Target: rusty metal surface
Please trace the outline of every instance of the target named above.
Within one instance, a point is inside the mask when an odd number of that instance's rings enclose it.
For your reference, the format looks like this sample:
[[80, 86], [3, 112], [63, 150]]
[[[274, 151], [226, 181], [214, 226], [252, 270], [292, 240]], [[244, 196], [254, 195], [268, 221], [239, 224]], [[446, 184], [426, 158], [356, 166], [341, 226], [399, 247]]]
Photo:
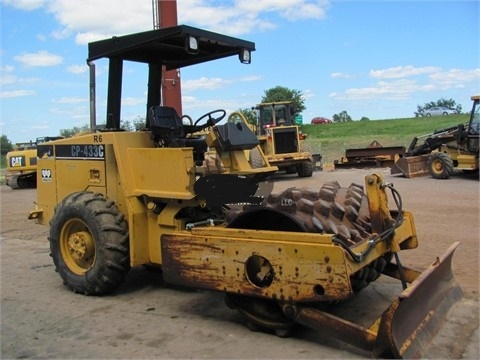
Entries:
[[443, 324], [450, 309], [463, 297], [463, 293], [452, 272], [451, 263], [453, 254], [459, 243], [452, 244], [443, 256], [439, 258], [426, 270], [405, 290], [392, 303], [382, 316], [374, 351], [375, 356], [402, 358], [417, 358], [422, 356], [427, 346]]
[[[350, 268], [343, 250], [335, 245], [322, 243], [322, 235], [316, 236], [320, 241], [315, 242], [315, 235], [309, 242], [305, 241], [308, 234], [302, 234], [282, 232], [275, 232], [276, 239], [269, 240], [262, 238], [258, 232], [245, 230], [231, 229], [228, 236], [223, 235], [228, 229], [217, 231], [217, 236], [212, 236], [216, 229], [209, 229], [209, 236], [182, 234], [163, 235], [161, 240], [163, 279], [169, 283], [270, 299], [297, 301], [329, 301], [345, 299], [353, 294], [349, 276]], [[305, 235], [302, 242], [296, 242], [292, 235]]]
[[366, 189], [369, 207], [370, 219], [373, 234], [374, 233], [379, 234], [393, 227], [393, 220], [390, 215], [390, 211], [388, 205], [388, 201], [386, 192], [377, 190], [381, 187], [383, 182], [383, 177], [377, 174], [373, 174], [366, 177]]
[[372, 352], [377, 335], [375, 332], [362, 326], [323, 311], [312, 308], [301, 308], [295, 318], [295, 321], [305, 326], [315, 329], [323, 335], [333, 337], [367, 351]]
[[389, 147], [383, 147], [379, 144], [374, 146], [374, 141], [369, 147], [363, 148], [354, 148], [345, 150], [345, 156], [339, 161], [335, 160], [335, 167], [342, 168], [365, 166], [387, 167], [392, 166], [397, 158], [402, 157], [405, 153], [405, 147], [401, 146]]
[[361, 168], [376, 167], [381, 168], [390, 167], [394, 164], [394, 160], [388, 159], [364, 159], [356, 161], [349, 161], [344, 158], [343, 157], [341, 161], [335, 160], [334, 165], [336, 169], [357, 168]]
[[428, 175], [428, 159], [430, 154], [425, 155], [408, 157], [401, 157], [392, 165], [391, 170], [391, 175], [399, 174], [403, 174], [407, 178], [413, 178]]
[[345, 149], [345, 156], [347, 159], [368, 158], [372, 158], [381, 156], [385, 156], [393, 159], [395, 155], [403, 155], [405, 152], [405, 147], [401, 146], [397, 146], [393, 147], [375, 147], [359, 148]]

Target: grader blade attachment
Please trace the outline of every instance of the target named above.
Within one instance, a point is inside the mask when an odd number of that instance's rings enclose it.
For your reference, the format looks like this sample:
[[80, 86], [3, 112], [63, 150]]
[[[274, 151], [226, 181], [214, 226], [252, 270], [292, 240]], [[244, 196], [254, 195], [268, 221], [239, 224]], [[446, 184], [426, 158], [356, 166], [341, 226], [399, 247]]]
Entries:
[[436, 260], [432, 265], [419, 275], [417, 279], [394, 300], [389, 307], [382, 315], [374, 350], [375, 356], [401, 358], [419, 358], [434, 336], [442, 326], [450, 309], [463, 297], [463, 293], [452, 272], [451, 266], [452, 256], [460, 242], [456, 242], [450, 246], [444, 255]]
[[[463, 293], [452, 272], [451, 265], [452, 255], [459, 244], [458, 242], [451, 245], [444, 255], [439, 258], [413, 281], [410, 286], [401, 293], [369, 328], [357, 324], [348, 320], [315, 308], [285, 304], [282, 309], [285, 315], [296, 322], [319, 331], [320, 333], [337, 338], [360, 349], [372, 352], [375, 357], [386, 358], [417, 358], [423, 355], [432, 339], [442, 326], [451, 307], [463, 297]], [[414, 270], [408, 273], [413, 274]]]
[[428, 159], [430, 155], [429, 154], [425, 155], [413, 156], [408, 156], [400, 157], [391, 167], [391, 175], [399, 174], [403, 174], [407, 178], [412, 178], [417, 177], [424, 176], [428, 175]]

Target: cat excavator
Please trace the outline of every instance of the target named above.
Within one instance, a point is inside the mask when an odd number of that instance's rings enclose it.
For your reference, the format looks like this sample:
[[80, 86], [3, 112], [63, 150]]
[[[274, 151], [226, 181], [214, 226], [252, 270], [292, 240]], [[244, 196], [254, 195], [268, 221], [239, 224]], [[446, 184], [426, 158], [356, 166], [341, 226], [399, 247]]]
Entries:
[[[38, 145], [37, 198], [28, 218], [51, 229], [48, 238], [54, 266], [66, 287], [79, 294], [98, 295], [113, 293], [124, 281], [130, 268], [143, 265], [161, 267], [160, 275], [166, 283], [224, 293], [228, 306], [239, 311], [247, 323], [285, 337], [299, 324], [321, 331], [380, 357], [417, 357], [428, 349], [427, 345], [448, 315], [449, 309], [462, 298], [462, 291], [451, 270], [452, 258], [458, 243], [454, 243], [422, 272], [402, 265], [399, 253], [416, 248], [418, 244], [413, 215], [404, 209], [400, 193], [378, 173], [369, 175], [363, 180], [344, 188], [336, 181], [320, 184], [315, 190], [293, 186], [280, 193], [273, 193], [271, 180], [278, 168], [267, 163], [258, 168], [252, 167], [246, 154], [260, 144], [258, 138], [243, 121], [221, 121], [227, 116], [224, 109], [211, 110], [194, 121], [186, 114], [178, 114], [175, 109], [161, 104], [162, 67], [171, 70], [216, 60], [227, 66], [229, 57], [236, 57], [244, 64], [250, 63], [255, 43], [184, 25], [115, 37], [90, 43], [87, 61], [90, 68], [91, 104], [95, 104], [95, 61], [104, 58], [109, 60], [106, 126], [97, 127], [93, 110], [90, 133]], [[325, 310], [324, 304], [333, 305], [355, 296], [381, 276], [393, 276], [404, 289], [385, 310], [379, 309], [378, 320], [366, 327]], [[147, 111], [145, 131], [129, 132], [120, 130], [123, 64], [128, 61], [143, 63], [148, 68]], [[215, 160], [207, 164], [204, 152], [216, 152]]]

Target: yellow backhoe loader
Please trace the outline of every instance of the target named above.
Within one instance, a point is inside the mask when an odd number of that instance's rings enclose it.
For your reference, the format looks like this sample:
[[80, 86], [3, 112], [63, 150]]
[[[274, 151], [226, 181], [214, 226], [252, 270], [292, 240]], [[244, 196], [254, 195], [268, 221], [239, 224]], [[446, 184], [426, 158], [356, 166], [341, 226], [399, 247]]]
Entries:
[[[54, 265], [66, 286], [75, 292], [88, 295], [100, 295], [113, 292], [123, 281], [130, 268], [138, 265], [159, 266], [165, 282], [225, 293], [227, 305], [240, 311], [248, 323], [286, 337], [299, 324], [323, 330], [341, 340], [372, 352], [376, 356], [419, 357], [451, 308], [463, 295], [452, 273], [451, 262], [456, 242], [426, 270], [421, 272], [401, 266], [399, 252], [418, 247], [413, 215], [404, 209], [400, 195], [394, 187], [375, 174], [367, 176], [364, 183], [343, 188], [336, 182], [322, 184], [318, 190], [291, 188], [281, 193], [271, 194], [270, 177], [279, 169], [274, 166], [252, 168], [245, 153], [259, 145], [259, 140], [243, 121], [219, 123], [226, 115], [224, 110], [213, 110], [188, 125], [173, 108], [161, 106], [162, 68], [175, 69], [231, 56], [239, 56], [241, 63], [250, 63], [255, 43], [187, 26], [179, 26], [122, 36], [90, 43], [88, 61], [91, 71], [91, 104], [95, 104], [95, 60], [108, 57], [110, 64], [106, 124], [99, 132], [93, 110], [90, 133], [39, 145], [37, 200], [28, 218], [50, 227], [49, 242]], [[399, 279], [405, 289], [370, 327], [366, 328], [323, 310], [321, 304], [334, 304], [353, 296], [383, 274]], [[123, 61], [147, 63], [149, 71], [146, 130], [134, 132], [119, 131]], [[215, 150], [216, 158], [208, 164], [204, 154]], [[390, 210], [387, 200], [391, 195], [396, 205]], [[207, 136], [197, 136], [204, 129]]]
[[448, 179], [456, 170], [468, 173], [478, 173], [479, 169], [479, 145], [480, 123], [480, 95], [470, 97], [474, 104], [470, 113], [470, 118], [468, 124], [461, 124], [449, 128], [437, 130], [432, 133], [414, 138], [405, 154], [394, 163], [391, 168], [391, 174], [402, 174], [408, 178], [429, 175], [436, 179]]

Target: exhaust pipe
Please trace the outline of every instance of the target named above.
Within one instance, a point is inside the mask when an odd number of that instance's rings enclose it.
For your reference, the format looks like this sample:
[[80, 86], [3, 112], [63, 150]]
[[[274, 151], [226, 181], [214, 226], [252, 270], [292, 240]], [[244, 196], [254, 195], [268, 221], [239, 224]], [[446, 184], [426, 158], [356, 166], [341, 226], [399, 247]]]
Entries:
[[95, 71], [95, 66], [94, 62], [87, 62], [87, 63], [89, 67], [90, 85], [89, 91], [90, 97], [90, 128], [91, 132], [95, 132], [96, 130], [96, 94]]

